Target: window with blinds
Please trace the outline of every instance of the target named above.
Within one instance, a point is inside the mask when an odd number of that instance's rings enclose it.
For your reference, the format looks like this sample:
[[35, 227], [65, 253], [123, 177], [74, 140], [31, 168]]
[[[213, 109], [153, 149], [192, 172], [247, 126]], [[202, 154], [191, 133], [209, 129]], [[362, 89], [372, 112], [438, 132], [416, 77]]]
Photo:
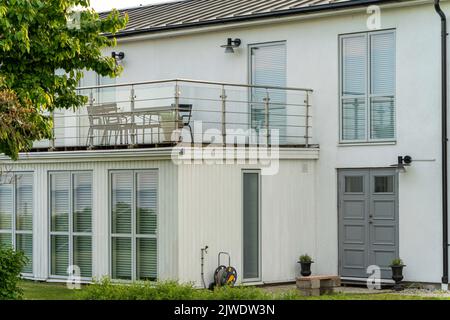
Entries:
[[341, 50], [341, 91], [340, 95], [341, 111], [341, 141], [348, 142], [393, 141], [396, 136], [395, 100], [396, 82], [396, 42], [395, 31], [382, 31], [376, 32], [356, 34], [341, 36], [340, 40]]
[[[250, 84], [258, 86], [287, 87], [287, 51], [285, 42], [259, 44], [250, 46], [250, 56], [251, 60], [250, 71]], [[251, 88], [251, 127], [258, 132], [266, 127], [265, 106], [268, 101], [269, 103], [268, 125], [270, 130], [277, 130], [281, 141], [286, 141], [286, 100], [287, 102], [286, 92], [283, 90], [256, 88]]]
[[25, 274], [33, 274], [33, 233], [32, 229], [33, 225], [33, 173], [11, 173], [0, 176], [0, 247], [11, 247], [18, 251], [22, 251], [27, 258], [27, 262], [22, 271]]
[[80, 277], [88, 279], [92, 277], [92, 174], [89, 172], [56, 172], [50, 174], [50, 235], [51, 257], [50, 270], [52, 276], [61, 277], [68, 277], [68, 266], [78, 266], [80, 271]]
[[120, 171], [111, 173], [111, 252], [111, 271], [113, 279], [134, 280], [157, 280], [157, 248], [158, 174], [157, 170]]

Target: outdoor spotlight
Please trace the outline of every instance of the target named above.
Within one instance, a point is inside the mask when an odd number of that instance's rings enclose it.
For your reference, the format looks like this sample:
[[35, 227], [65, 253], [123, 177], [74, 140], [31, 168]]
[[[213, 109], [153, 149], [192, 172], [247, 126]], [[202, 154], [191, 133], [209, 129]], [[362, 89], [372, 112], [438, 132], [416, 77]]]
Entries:
[[398, 160], [397, 164], [391, 165], [391, 167], [396, 168], [401, 171], [404, 172], [406, 172], [406, 167], [411, 166], [413, 160], [411, 156], [398, 156]]
[[233, 53], [235, 52], [234, 49], [240, 47], [241, 43], [241, 39], [235, 38], [237, 39], [228, 38], [227, 40], [227, 44], [220, 47], [225, 48], [225, 53]]
[[117, 60], [120, 61], [124, 59], [125, 55], [125, 53], [123, 52], [115, 53], [117, 52], [112, 52], [112, 57]]
[[411, 156], [399, 156], [398, 159], [398, 163], [399, 165], [410, 166], [412, 162], [413, 161]]

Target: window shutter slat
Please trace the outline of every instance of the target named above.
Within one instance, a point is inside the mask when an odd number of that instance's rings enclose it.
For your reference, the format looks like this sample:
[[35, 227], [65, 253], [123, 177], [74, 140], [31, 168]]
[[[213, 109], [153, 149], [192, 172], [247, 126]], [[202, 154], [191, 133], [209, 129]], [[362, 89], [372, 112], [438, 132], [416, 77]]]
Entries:
[[137, 240], [137, 275], [139, 280], [157, 280], [157, 239], [147, 239], [142, 238]]
[[11, 248], [12, 246], [12, 234], [10, 233], [0, 233], [0, 248], [7, 249]]
[[52, 219], [51, 227], [51, 231], [64, 232], [69, 232], [69, 222], [70, 190], [70, 173], [51, 173], [51, 221]]
[[136, 234], [156, 234], [157, 226], [157, 172], [141, 172], [137, 174], [137, 206], [136, 210], [137, 216], [137, 224], [136, 222], [137, 229]]
[[69, 237], [64, 235], [51, 235], [51, 274], [58, 276], [67, 276], [67, 271], [69, 264]]
[[342, 38], [342, 96], [355, 95], [366, 95], [367, 65], [367, 39], [365, 35], [360, 35], [356, 36]]
[[117, 234], [130, 234], [132, 229], [131, 226], [132, 213], [133, 187], [133, 175], [129, 172], [125, 172], [123, 173], [114, 173], [112, 176], [112, 206], [113, 210], [112, 215], [112, 233]]
[[74, 264], [80, 268], [81, 277], [88, 278], [92, 277], [92, 241], [91, 236], [74, 236], [73, 245], [73, 256]]
[[342, 38], [342, 102], [342, 140], [362, 140], [366, 139], [366, 124], [367, 120], [366, 111], [366, 101], [364, 97], [366, 93], [367, 67], [367, 39], [365, 35], [360, 35], [356, 36]]
[[25, 230], [30, 231], [32, 230], [33, 194], [33, 174], [18, 174], [16, 177], [16, 230]]
[[12, 226], [13, 204], [13, 189], [11, 184], [5, 181], [4, 184], [0, 184], [0, 230], [11, 231]]
[[16, 237], [16, 250], [18, 251], [22, 251], [25, 255], [27, 259], [27, 263], [22, 270], [23, 273], [33, 274], [32, 262], [33, 264], [33, 238], [32, 234], [17, 234]]
[[92, 228], [92, 175], [89, 173], [77, 173], [73, 175], [74, 183], [74, 201], [74, 218], [73, 216], [74, 221], [73, 225], [74, 229], [74, 232], [91, 232]]
[[[252, 48], [252, 84], [266, 86], [283, 87], [287, 87], [287, 52], [285, 44], [275, 44]], [[270, 98], [269, 113], [269, 121], [270, 129], [278, 130], [281, 142], [285, 141], [286, 137], [286, 92], [283, 90], [268, 90], [261, 88], [254, 88], [252, 91], [252, 102], [256, 102], [252, 106], [252, 128], [261, 129], [265, 129], [266, 124], [265, 117], [265, 103], [264, 101], [268, 93]]]
[[366, 137], [366, 104], [365, 99], [359, 98], [355, 98], [351, 99], [343, 99], [342, 104], [342, 120], [343, 128], [342, 130], [343, 140], [364, 140]]
[[112, 240], [112, 275], [113, 279], [132, 280], [132, 257], [131, 238], [122, 238], [114, 237]]
[[371, 94], [389, 96], [393, 96], [395, 93], [395, 78], [396, 58], [395, 54], [396, 50], [394, 33], [382, 33], [380, 34], [374, 34], [370, 36], [371, 44]]
[[393, 139], [395, 136], [395, 87], [396, 78], [395, 74], [396, 62], [395, 33], [383, 33], [371, 35], [371, 93], [373, 97], [370, 99], [371, 121], [371, 139]]

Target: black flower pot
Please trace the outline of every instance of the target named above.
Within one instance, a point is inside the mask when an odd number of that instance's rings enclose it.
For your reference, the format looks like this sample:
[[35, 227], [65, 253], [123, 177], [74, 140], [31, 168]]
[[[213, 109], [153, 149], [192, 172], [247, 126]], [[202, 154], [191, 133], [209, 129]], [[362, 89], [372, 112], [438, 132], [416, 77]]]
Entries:
[[405, 265], [394, 265], [396, 266], [391, 266], [392, 272], [392, 278], [395, 282], [394, 289], [396, 291], [400, 291], [404, 289], [402, 285], [401, 286], [401, 281], [404, 279], [403, 274], [403, 267], [404, 269]]
[[311, 264], [314, 262], [299, 262], [301, 266], [301, 274], [303, 277], [307, 277], [311, 275]]

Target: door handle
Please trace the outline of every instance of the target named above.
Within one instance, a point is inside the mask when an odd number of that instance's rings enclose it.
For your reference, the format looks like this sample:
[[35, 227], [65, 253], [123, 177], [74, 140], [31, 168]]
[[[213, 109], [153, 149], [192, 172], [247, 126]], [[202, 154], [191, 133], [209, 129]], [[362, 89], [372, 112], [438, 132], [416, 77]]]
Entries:
[[369, 221], [369, 224], [373, 224], [373, 221]]

